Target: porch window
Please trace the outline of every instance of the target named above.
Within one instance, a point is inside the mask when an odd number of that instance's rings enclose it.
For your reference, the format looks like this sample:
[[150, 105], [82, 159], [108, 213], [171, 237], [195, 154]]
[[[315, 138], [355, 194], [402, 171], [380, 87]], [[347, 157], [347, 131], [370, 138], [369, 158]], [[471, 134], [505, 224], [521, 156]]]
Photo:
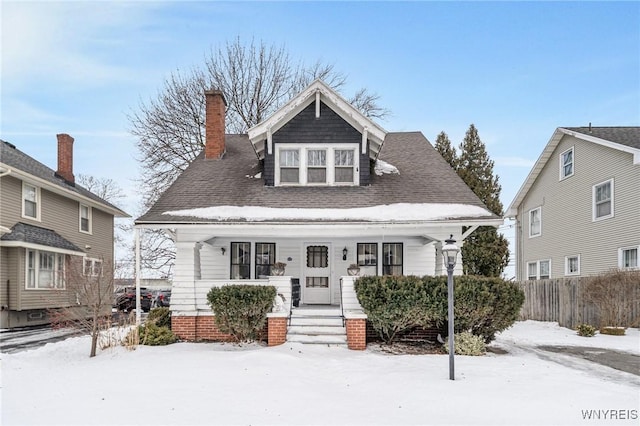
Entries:
[[300, 167], [299, 150], [295, 149], [283, 149], [279, 151], [279, 158], [280, 180], [281, 183], [295, 184], [299, 183], [299, 169]]
[[378, 243], [357, 243], [357, 254], [358, 266], [360, 266], [362, 270], [363, 275], [376, 275], [378, 262], [377, 261], [377, 253]]
[[250, 279], [251, 245], [249, 242], [231, 242], [231, 266], [230, 279]]
[[275, 262], [275, 250], [276, 246], [275, 243], [256, 243], [255, 246], [256, 257], [255, 262], [255, 278], [266, 277], [271, 275], [271, 268]]
[[613, 217], [613, 180], [610, 180], [593, 186], [593, 221]]
[[65, 289], [64, 277], [65, 255], [57, 253], [50, 252], [31, 249], [27, 249], [27, 270], [26, 289]]
[[382, 271], [383, 275], [402, 275], [403, 271], [403, 243], [383, 243], [383, 260]]

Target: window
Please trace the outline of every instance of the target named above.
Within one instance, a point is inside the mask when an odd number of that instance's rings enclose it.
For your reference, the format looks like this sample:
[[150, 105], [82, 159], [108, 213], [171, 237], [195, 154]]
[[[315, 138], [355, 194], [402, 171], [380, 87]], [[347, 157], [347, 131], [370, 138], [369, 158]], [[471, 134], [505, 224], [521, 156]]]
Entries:
[[307, 255], [306, 266], [309, 268], [328, 268], [328, 246], [307, 246]]
[[359, 185], [357, 144], [338, 144], [329, 147], [319, 144], [292, 145], [287, 143], [286, 147], [276, 147], [276, 158], [275, 185]]
[[382, 275], [402, 275], [403, 271], [403, 247], [402, 243], [383, 243], [383, 256]]
[[335, 162], [334, 160], [335, 170], [335, 182], [344, 183], [351, 183], [354, 181], [355, 159], [355, 154], [354, 150], [334, 150], [335, 158]]
[[579, 255], [575, 255], [573, 256], [566, 256], [565, 259], [565, 275], [580, 275], [580, 257]]
[[91, 207], [81, 204], [80, 205], [79, 215], [80, 219], [80, 232], [88, 233], [92, 233], [92, 212]]
[[31, 249], [27, 249], [27, 262], [26, 289], [65, 289], [64, 278], [65, 256], [62, 254]]
[[230, 279], [250, 279], [250, 272], [251, 252], [250, 248], [251, 244], [248, 242], [231, 242], [231, 266]]
[[83, 276], [97, 277], [102, 275], [102, 261], [99, 259], [87, 258], [83, 258]]
[[619, 268], [638, 268], [638, 253], [639, 247], [630, 247], [628, 248], [623, 248], [619, 249]]
[[299, 183], [299, 150], [284, 149], [279, 151], [279, 157], [280, 183]]
[[36, 220], [40, 220], [40, 188], [33, 186], [23, 182], [22, 191], [22, 197], [23, 201], [22, 210], [22, 216], [27, 218], [31, 218]]
[[357, 264], [361, 267], [363, 275], [376, 275], [378, 262], [377, 261], [377, 255], [378, 243], [357, 243]]
[[527, 280], [535, 280], [550, 279], [550, 267], [551, 261], [547, 259], [548, 260], [542, 260], [530, 262], [527, 263]]
[[613, 180], [610, 180], [593, 186], [593, 221], [613, 217]]
[[541, 235], [541, 207], [539, 207], [529, 211], [529, 237], [535, 237]]
[[574, 149], [572, 146], [570, 149], [560, 154], [560, 180], [564, 179], [573, 175], [574, 173]]
[[327, 183], [326, 150], [317, 150], [307, 150], [307, 183]]
[[255, 278], [265, 277], [271, 275], [271, 268], [275, 262], [275, 243], [256, 243], [255, 246], [256, 257], [255, 262]]

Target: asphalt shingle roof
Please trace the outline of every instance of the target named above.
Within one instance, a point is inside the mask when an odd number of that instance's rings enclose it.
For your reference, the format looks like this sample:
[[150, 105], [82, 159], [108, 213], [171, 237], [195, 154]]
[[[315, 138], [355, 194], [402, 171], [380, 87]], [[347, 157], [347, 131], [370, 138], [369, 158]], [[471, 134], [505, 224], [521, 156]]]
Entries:
[[370, 186], [342, 187], [283, 187], [265, 186], [262, 178], [251, 178], [261, 171], [259, 164], [247, 135], [226, 135], [226, 153], [222, 159], [205, 159], [202, 152], [144, 215], [137, 219], [135, 223], [215, 222], [196, 218], [161, 215], [167, 211], [222, 206], [257, 206], [277, 208], [355, 208], [397, 203], [458, 203], [487, 208], [446, 162], [420, 132], [387, 133], [382, 151], [379, 158], [399, 169], [399, 174], [372, 175]]
[[56, 176], [55, 171], [21, 151], [12, 144], [0, 139], [0, 162], [24, 172], [42, 179], [50, 183], [88, 198], [96, 202], [120, 211], [124, 216], [128, 216], [122, 210], [78, 184], [72, 185], [65, 181], [63, 178]]
[[55, 248], [79, 252], [84, 252], [80, 248], [67, 240], [56, 232], [52, 230], [19, 222], [11, 228], [11, 232], [3, 235], [0, 239], [3, 241], [14, 241], [40, 245]]
[[634, 127], [563, 127], [565, 129], [606, 140], [631, 147], [640, 149], [640, 127], [636, 126]]

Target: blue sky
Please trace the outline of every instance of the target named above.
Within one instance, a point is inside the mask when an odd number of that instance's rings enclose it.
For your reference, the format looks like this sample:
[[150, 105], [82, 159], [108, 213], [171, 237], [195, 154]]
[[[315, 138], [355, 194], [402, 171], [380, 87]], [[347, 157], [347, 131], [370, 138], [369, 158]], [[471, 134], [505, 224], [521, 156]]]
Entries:
[[56, 133], [70, 133], [75, 139], [74, 172], [115, 179], [128, 195], [125, 209], [134, 216], [139, 215], [135, 179], [139, 176], [134, 141], [128, 132], [127, 114], [136, 110], [138, 102], [156, 96], [170, 72], [201, 66], [209, 51], [237, 37], [249, 42], [251, 38], [286, 47], [292, 59], [311, 64], [318, 60], [335, 64], [335, 69], [348, 75], [345, 98], [363, 86], [380, 96], [379, 102], [393, 114], [379, 124], [389, 131], [421, 131], [433, 144], [438, 133], [445, 130], [457, 146], [471, 123], [475, 124], [501, 179], [503, 205], [508, 206], [557, 126], [595, 126], [640, 125], [640, 2], [187, 2], [17, 2], [1, 0], [2, 53], [0, 137], [54, 169], [56, 165]]

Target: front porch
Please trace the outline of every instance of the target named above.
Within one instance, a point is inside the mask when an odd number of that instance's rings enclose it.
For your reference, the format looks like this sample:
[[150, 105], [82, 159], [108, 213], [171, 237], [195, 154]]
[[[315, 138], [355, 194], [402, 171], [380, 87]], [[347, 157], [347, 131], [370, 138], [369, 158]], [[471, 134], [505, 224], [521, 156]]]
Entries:
[[231, 336], [221, 333], [216, 326], [213, 312], [207, 301], [207, 294], [211, 288], [232, 284], [255, 285], [270, 285], [275, 287], [277, 292], [272, 311], [267, 314], [268, 321], [265, 333], [268, 346], [274, 346], [287, 342], [314, 343], [334, 345], [346, 345], [351, 349], [363, 350], [366, 346], [366, 317], [357, 299], [354, 288], [355, 276], [340, 276], [340, 293], [339, 304], [304, 304], [297, 307], [293, 305], [293, 293], [292, 278], [288, 276], [270, 276], [264, 279], [254, 280], [197, 280], [191, 283], [174, 282], [172, 290], [172, 329], [181, 339], [189, 341], [232, 341]]

